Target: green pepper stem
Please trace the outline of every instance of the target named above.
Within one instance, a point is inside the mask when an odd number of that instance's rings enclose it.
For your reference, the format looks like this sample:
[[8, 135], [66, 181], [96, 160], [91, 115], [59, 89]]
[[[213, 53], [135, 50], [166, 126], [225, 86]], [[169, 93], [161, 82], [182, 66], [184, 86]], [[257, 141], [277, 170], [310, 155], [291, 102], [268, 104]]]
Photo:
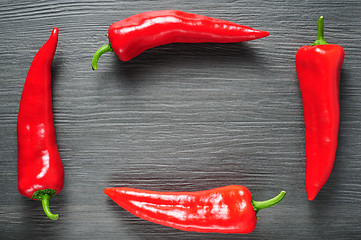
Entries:
[[252, 200], [251, 202], [256, 213], [256, 215], [258, 211], [262, 209], [270, 207], [278, 203], [285, 197], [286, 193], [285, 191], [281, 191], [280, 194], [273, 198], [265, 201], [256, 201]]
[[316, 40], [312, 45], [312, 46], [317, 45], [324, 45], [329, 44], [325, 41], [324, 36], [324, 17], [322, 16], [320, 17], [319, 17], [318, 21], [318, 25], [317, 36]]
[[43, 208], [45, 213], [50, 219], [54, 220], [58, 220], [58, 214], [52, 214], [50, 210], [49, 201], [50, 197], [51, 198], [49, 194], [44, 194], [41, 199]]
[[92, 68], [93, 70], [97, 70], [97, 63], [101, 55], [107, 52], [113, 52], [113, 50], [110, 43], [108, 44], [107, 44], [99, 48], [95, 53], [92, 59]]

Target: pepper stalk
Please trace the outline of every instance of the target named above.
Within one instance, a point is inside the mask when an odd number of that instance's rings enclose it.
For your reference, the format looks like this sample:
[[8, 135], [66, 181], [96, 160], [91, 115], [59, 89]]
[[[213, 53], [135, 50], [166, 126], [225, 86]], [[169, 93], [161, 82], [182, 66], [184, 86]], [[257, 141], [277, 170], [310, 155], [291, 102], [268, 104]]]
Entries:
[[49, 219], [54, 220], [58, 220], [58, 214], [53, 214], [52, 212], [51, 214], [49, 201], [51, 197], [55, 196], [56, 192], [55, 190], [49, 189], [47, 189], [43, 190], [39, 190], [34, 193], [31, 199], [40, 200], [42, 201], [42, 205], [45, 213], [48, 217]]
[[317, 35], [316, 41], [312, 44], [312, 46], [317, 45], [325, 45], [329, 44], [325, 41], [324, 36], [324, 17], [322, 16], [320, 16], [318, 20], [318, 24]]
[[264, 201], [256, 201], [252, 200], [251, 202], [253, 206], [255, 213], [257, 214], [259, 210], [267, 208], [275, 205], [281, 201], [285, 196], [286, 195], [286, 191], [281, 191], [277, 196], [271, 199]]

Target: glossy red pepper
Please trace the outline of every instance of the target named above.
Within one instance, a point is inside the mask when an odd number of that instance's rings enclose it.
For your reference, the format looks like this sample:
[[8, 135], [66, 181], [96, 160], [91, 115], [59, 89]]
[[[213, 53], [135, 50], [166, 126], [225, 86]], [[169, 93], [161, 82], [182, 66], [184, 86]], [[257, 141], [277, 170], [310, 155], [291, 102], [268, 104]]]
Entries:
[[305, 127], [306, 153], [306, 188], [308, 199], [313, 200], [327, 181], [331, 173], [334, 163], [338, 140], [339, 121], [340, 117], [339, 100], [340, 71], [344, 58], [344, 50], [341, 46], [333, 44], [328, 44], [324, 39], [324, 17], [319, 17], [317, 39], [311, 46], [304, 46], [299, 49], [296, 55], [296, 68], [302, 96]]
[[252, 40], [268, 36], [268, 32], [254, 29], [228, 21], [176, 10], [164, 10], [162, 11], [154, 11], [137, 14], [120, 21], [114, 23], [109, 27], [108, 34], [110, 43], [100, 48], [95, 54], [92, 61], [92, 68], [96, 70], [99, 57], [105, 52], [114, 51], [121, 61], [128, 61], [148, 49], [166, 44], [179, 42], [186, 43], [201, 43], [205, 42], [224, 43], [232, 43]]
[[253, 231], [256, 225], [257, 219], [256, 215], [259, 210], [275, 205], [283, 199], [286, 193], [283, 191], [277, 196], [269, 200], [262, 202], [257, 202], [253, 200], [250, 192], [246, 187], [238, 185], [232, 185], [214, 189], [195, 192], [159, 192], [122, 187], [118, 188], [107, 188], [104, 192], [117, 204], [131, 213], [143, 219], [159, 224], [186, 231], [207, 232], [232, 233], [249, 233]]
[[54, 28], [48, 41], [43, 45], [35, 56], [30, 67], [23, 89], [20, 104], [17, 123], [18, 155], [18, 189], [21, 194], [31, 199], [41, 200], [45, 213], [49, 218], [54, 220], [58, 219], [58, 215], [50, 213], [49, 203], [49, 199], [59, 193], [63, 187], [64, 172], [62, 162], [59, 155], [56, 143], [52, 107], [51, 80], [51, 65], [56, 50], [58, 39], [58, 28]]

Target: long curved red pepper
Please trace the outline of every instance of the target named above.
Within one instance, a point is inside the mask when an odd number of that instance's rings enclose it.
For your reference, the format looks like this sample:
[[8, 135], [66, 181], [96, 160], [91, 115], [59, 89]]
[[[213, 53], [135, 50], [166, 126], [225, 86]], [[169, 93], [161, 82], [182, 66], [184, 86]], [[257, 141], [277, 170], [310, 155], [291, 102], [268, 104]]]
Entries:
[[186, 231], [207, 232], [232, 233], [249, 233], [253, 231], [256, 225], [257, 219], [256, 213], [260, 210], [275, 205], [283, 199], [286, 193], [283, 191], [277, 196], [269, 200], [261, 202], [254, 201], [250, 192], [246, 187], [238, 185], [231, 185], [214, 189], [195, 192], [159, 192], [122, 187], [118, 188], [108, 188], [104, 190], [105, 194], [120, 206], [136, 216], [155, 223]]
[[296, 55], [296, 68], [302, 96], [305, 126], [306, 152], [306, 187], [308, 199], [313, 200], [327, 181], [331, 173], [334, 163], [338, 140], [339, 121], [340, 117], [339, 98], [340, 71], [345, 55], [344, 50], [341, 46], [333, 44], [328, 44], [324, 39], [324, 17], [319, 17], [317, 39], [311, 46], [304, 46], [299, 49]]
[[148, 49], [166, 44], [179, 42], [186, 43], [201, 43], [205, 42], [224, 43], [231, 43], [247, 41], [265, 37], [269, 35], [267, 31], [262, 31], [228, 21], [213, 18], [201, 15], [175, 10], [164, 10], [160, 11], [153, 11], [137, 14], [120, 21], [114, 23], [109, 27], [108, 34], [110, 43], [100, 48], [94, 55], [92, 62], [92, 68], [96, 70], [99, 57], [105, 52], [114, 51], [121, 61], [128, 61]]
[[55, 134], [52, 107], [51, 80], [51, 64], [56, 50], [58, 39], [58, 28], [54, 28], [48, 41], [43, 45], [35, 56], [30, 67], [24, 86], [21, 98], [17, 122], [18, 156], [18, 189], [21, 194], [32, 199], [41, 200], [45, 213], [49, 218], [54, 220], [58, 219], [58, 214], [51, 214], [49, 206], [49, 199], [59, 193], [63, 189], [64, 173], [62, 162], [57, 148]]

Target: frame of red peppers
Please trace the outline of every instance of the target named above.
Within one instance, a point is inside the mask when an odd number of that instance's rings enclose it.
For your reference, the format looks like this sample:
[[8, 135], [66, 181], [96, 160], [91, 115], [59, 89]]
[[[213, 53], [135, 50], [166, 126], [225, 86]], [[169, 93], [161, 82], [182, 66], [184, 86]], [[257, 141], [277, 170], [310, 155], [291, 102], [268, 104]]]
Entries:
[[[232, 185], [214, 189], [195, 192], [159, 192], [122, 187], [104, 189], [105, 193], [120, 206], [140, 218], [159, 224], [186, 231], [230, 233], [251, 233], [256, 226], [258, 211], [278, 203], [285, 197], [286, 191], [267, 201], [254, 201], [250, 192], [245, 186]], [[56, 143], [52, 110], [51, 87], [51, 66], [58, 40], [58, 29], [54, 28], [49, 39], [40, 49], [32, 61], [24, 86], [21, 98], [17, 124], [18, 146], [18, 188], [20, 193], [29, 198], [42, 201], [45, 214], [51, 219], [57, 220], [59, 215], [50, 213], [49, 200], [63, 189], [64, 171]], [[344, 59], [344, 51], [341, 46], [327, 43], [324, 38], [324, 19], [320, 16], [318, 24], [317, 39], [312, 45], [301, 47], [297, 52], [295, 61], [304, 111], [306, 151], [306, 191], [309, 200], [313, 200], [327, 181], [332, 170], [336, 151], [340, 116], [339, 101], [340, 70]], [[178, 42], [191, 43], [213, 42], [218, 43], [230, 43], [248, 41], [269, 36], [268, 32], [255, 29], [228, 21], [176, 10], [165, 10], [141, 13], [112, 24], [108, 30], [109, 43], [101, 47], [94, 55], [92, 61], [92, 69], [96, 70], [99, 57], [106, 52], [113, 52], [123, 61], [128, 61], [148, 49], [165, 44]]]

